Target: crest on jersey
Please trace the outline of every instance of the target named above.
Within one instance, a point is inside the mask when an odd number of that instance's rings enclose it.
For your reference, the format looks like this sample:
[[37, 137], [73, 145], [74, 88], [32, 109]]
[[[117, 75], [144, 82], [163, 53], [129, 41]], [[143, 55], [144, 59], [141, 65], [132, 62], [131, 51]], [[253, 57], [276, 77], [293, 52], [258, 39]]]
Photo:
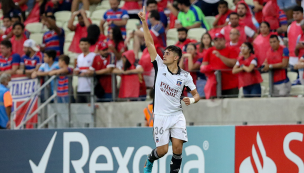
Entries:
[[176, 85], [181, 86], [182, 84], [182, 80], [180, 79], [178, 79]]
[[156, 142], [158, 143], [159, 142], [159, 138], [157, 136], [156, 138]]

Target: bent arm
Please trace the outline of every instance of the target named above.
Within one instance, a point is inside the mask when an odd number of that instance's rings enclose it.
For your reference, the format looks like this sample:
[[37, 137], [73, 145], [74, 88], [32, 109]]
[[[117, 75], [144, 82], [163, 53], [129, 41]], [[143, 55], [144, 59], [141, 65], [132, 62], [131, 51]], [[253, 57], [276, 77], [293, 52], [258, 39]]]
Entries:
[[250, 64], [247, 68], [247, 66], [243, 66], [244, 71], [248, 72], [249, 73], [253, 71], [255, 67], [255, 65], [254, 64]]
[[239, 73], [243, 71], [243, 68], [238, 65], [235, 65], [233, 68], [232, 73], [235, 74]]
[[190, 92], [195, 100], [195, 104], [196, 103], [200, 100], [200, 97], [197, 91], [197, 89], [195, 89], [191, 91]]
[[274, 69], [280, 69], [287, 68], [289, 60], [288, 58], [284, 58], [281, 63], [272, 64], [272, 65]]
[[237, 60], [235, 59], [231, 59], [226, 57], [222, 55], [219, 56], [219, 57], [226, 66], [230, 67], [234, 67], [235, 65]]
[[152, 63], [155, 59], [157, 55], [157, 53], [152, 36], [149, 30], [147, 22], [145, 20], [143, 21], [142, 22], [142, 26], [144, 31], [144, 35], [146, 46], [148, 49], [149, 54], [150, 54], [151, 61]]

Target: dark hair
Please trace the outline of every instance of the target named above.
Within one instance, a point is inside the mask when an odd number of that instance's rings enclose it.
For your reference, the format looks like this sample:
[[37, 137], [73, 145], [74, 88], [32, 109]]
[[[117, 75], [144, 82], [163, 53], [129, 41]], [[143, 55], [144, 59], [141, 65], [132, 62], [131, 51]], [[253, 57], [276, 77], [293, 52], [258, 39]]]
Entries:
[[12, 43], [8, 40], [3, 40], [2, 42], [1, 40], [1, 45], [5, 46], [7, 48], [12, 48]]
[[56, 57], [57, 53], [55, 50], [46, 50], [44, 53], [50, 58], [54, 59], [52, 60], [54, 61]]
[[53, 15], [48, 15], [45, 17], [52, 19], [56, 21], [56, 17]]
[[21, 23], [21, 22], [17, 22], [13, 24], [13, 28], [14, 30], [16, 26], [21, 26], [21, 27], [23, 31], [25, 27], [24, 24]]
[[179, 32], [184, 32], [182, 31], [186, 32], [187, 35], [188, 29], [187, 29], [183, 27], [176, 30]]
[[249, 42], [245, 42], [242, 44], [245, 44], [250, 50], [250, 54], [254, 54], [254, 50], [253, 45]]
[[264, 22], [261, 22], [260, 27], [262, 23], [263, 24], [263, 23], [266, 24], [269, 29], [270, 29], [270, 24], [266, 21], [262, 21]]
[[179, 58], [180, 60], [182, 56], [182, 52], [181, 48], [178, 47], [174, 45], [171, 45], [167, 47], [166, 48], [165, 50], [171, 51], [175, 53], [179, 56]]
[[100, 28], [95, 24], [91, 24], [87, 29], [87, 38], [89, 39], [89, 43], [92, 45], [93, 45], [99, 40], [100, 32]]
[[196, 44], [194, 43], [189, 43], [186, 45], [186, 49], [187, 49], [189, 45], [194, 47], [195, 50], [197, 50]]
[[10, 21], [11, 19], [12, 18], [8, 15], [3, 16], [3, 19], [8, 18]]
[[66, 65], [69, 65], [70, 61], [70, 57], [66, 55], [60, 55], [59, 57], [59, 61], [60, 60], [64, 61]]
[[124, 65], [124, 71], [128, 70], [132, 65], [126, 57], [126, 61]]
[[1, 0], [1, 8], [3, 12], [4, 15], [9, 15], [9, 12], [13, 9], [17, 9], [21, 11], [21, 9], [16, 5], [15, 4], [13, 0]]
[[279, 39], [277, 35], [273, 34], [270, 36], [270, 40], [272, 38], [276, 38], [279, 42]]
[[155, 0], [148, 0], [146, 4], [146, 6], [149, 6], [151, 4], [156, 4], [157, 6], [157, 1]]
[[156, 19], [154, 20], [160, 21], [160, 15], [158, 11], [157, 10], [153, 10], [151, 11], [150, 12], [150, 17]]
[[[47, 0], [43, 0], [43, 1], [39, 8], [40, 9], [39, 14], [40, 16], [44, 14], [46, 10], [46, 8]], [[37, 1], [36, 3], [38, 3]]]
[[124, 41], [124, 39], [123, 39], [121, 31], [119, 27], [117, 26], [116, 26], [112, 28], [113, 39], [115, 44], [115, 48], [117, 51], [119, 43], [122, 41]]
[[90, 44], [90, 39], [84, 37], [80, 39], [79, 43], [82, 42], [86, 42]]
[[230, 19], [231, 15], [237, 15], [239, 18], [239, 15], [235, 12], [231, 12], [229, 16]]
[[178, 5], [179, 4], [182, 4], [188, 7], [192, 6], [191, 5], [190, 0], [177, 0]]
[[293, 11], [298, 11], [302, 13], [303, 13], [303, 7], [299, 6], [297, 6], [293, 8]]
[[[202, 41], [202, 38], [205, 36], [203, 35], [208, 35], [210, 39], [210, 42], [209, 47], [212, 47], [212, 39], [211, 35], [207, 32], [203, 34], [201, 38]], [[202, 52], [205, 47], [206, 46], [202, 43], [204, 42], [201, 42], [199, 48], [199, 52]]]
[[227, 8], [228, 6], [228, 2], [223, 0], [220, 0], [218, 4], [218, 6], [221, 5], [226, 5]]
[[11, 18], [11, 19], [16, 18], [18, 18], [19, 22], [21, 22], [21, 17], [18, 15], [13, 15]]

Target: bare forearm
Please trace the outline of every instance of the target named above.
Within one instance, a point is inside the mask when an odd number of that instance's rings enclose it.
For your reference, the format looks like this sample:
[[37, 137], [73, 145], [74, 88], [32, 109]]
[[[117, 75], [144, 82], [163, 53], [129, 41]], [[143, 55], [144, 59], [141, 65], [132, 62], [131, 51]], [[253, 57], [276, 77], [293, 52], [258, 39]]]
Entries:
[[249, 67], [251, 66], [246, 67], [248, 66], [243, 66], [244, 71], [245, 71], [249, 73], [253, 71], [254, 67]]
[[298, 56], [299, 54], [299, 48], [296, 48], [295, 51], [295, 55]]
[[189, 29], [187, 30], [194, 28], [200, 28], [201, 24], [202, 23], [198, 22], [194, 24], [194, 25], [186, 27], [186, 29]]
[[220, 56], [219, 58], [223, 61], [223, 62], [226, 66], [230, 67], [234, 67], [235, 63], [236, 65], [236, 60], [234, 59], [230, 59], [225, 57], [221, 55]]
[[198, 93], [197, 93], [192, 97], [195, 99], [195, 103], [197, 103], [200, 99], [200, 97]]
[[37, 76], [48, 76], [48, 72], [44, 72], [38, 71], [37, 74]]
[[219, 26], [217, 24], [221, 16], [220, 14], [216, 19], [215, 17], [215, 21], [213, 23], [213, 27]]
[[27, 3], [29, 1], [27, 0], [20, 0], [18, 3], [19, 6]]
[[95, 72], [97, 75], [110, 74], [114, 69], [114, 67], [110, 67], [112, 68], [108, 68], [100, 70]]
[[11, 106], [9, 106], [5, 108], [9, 121], [10, 121], [11, 113]]
[[75, 15], [73, 15], [70, 20], [69, 19], [68, 26], [69, 30], [74, 31], [75, 31], [75, 25], [74, 27], [73, 23], [75, 19]]
[[243, 71], [243, 68], [239, 67], [240, 66], [235, 66], [232, 71], [233, 74], [235, 74], [239, 73]]
[[118, 26], [125, 26], [127, 24], [127, 20], [122, 20], [118, 21], [113, 21], [113, 25], [114, 24]]
[[171, 12], [173, 15], [177, 17], [178, 16], [178, 12], [173, 6], [171, 3], [168, 3], [167, 7]]

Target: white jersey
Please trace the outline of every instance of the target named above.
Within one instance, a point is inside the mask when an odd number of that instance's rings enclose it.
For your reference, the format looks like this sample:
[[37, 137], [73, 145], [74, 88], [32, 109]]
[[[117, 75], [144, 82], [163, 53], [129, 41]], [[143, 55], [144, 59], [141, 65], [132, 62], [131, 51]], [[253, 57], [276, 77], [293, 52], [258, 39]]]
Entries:
[[[77, 59], [77, 68], [75, 68], [80, 70], [80, 72], [85, 72], [88, 70], [94, 70], [94, 67], [93, 69], [92, 64], [96, 55], [95, 53], [91, 52], [85, 56], [84, 55], [83, 53], [78, 56]], [[88, 77], [78, 77], [78, 85], [77, 92], [90, 92], [91, 90], [91, 85], [93, 84], [92, 82], [92, 78]]]
[[181, 100], [181, 96], [185, 87], [188, 87], [191, 91], [197, 88], [196, 87], [193, 82], [191, 75], [187, 72], [179, 68], [177, 74], [173, 74], [168, 70], [167, 66], [163, 64], [163, 61], [159, 55], [157, 55], [156, 60], [152, 62], [155, 69], [155, 86], [154, 109], [154, 115], [160, 115], [167, 116], [175, 114], [182, 111]]

